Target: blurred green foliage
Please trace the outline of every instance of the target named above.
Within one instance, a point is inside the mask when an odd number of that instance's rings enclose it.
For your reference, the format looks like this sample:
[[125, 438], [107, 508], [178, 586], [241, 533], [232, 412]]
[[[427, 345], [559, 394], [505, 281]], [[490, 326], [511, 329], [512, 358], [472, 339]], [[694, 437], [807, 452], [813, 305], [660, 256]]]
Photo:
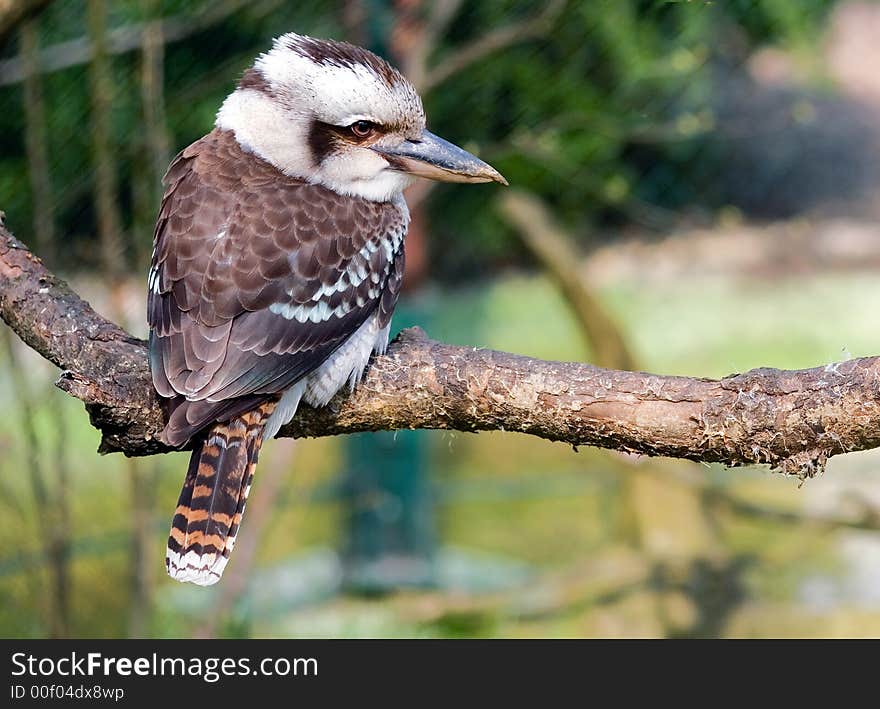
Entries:
[[[784, 0], [743, 0], [711, 3], [621, 0], [567, 3], [547, 41], [525, 42], [474, 66], [440, 86], [427, 97], [427, 111], [441, 133], [473, 140], [487, 159], [498, 166], [511, 183], [538, 192], [579, 235], [587, 234], [590, 226], [649, 220], [644, 213], [653, 210], [715, 208], [726, 204], [729, 196], [714, 190], [711, 175], [717, 175], [725, 158], [711, 110], [724, 86], [723, 65], [742, 62], [750, 49], [764, 43], [805, 44], [815, 40], [817, 30], [834, 0], [791, 3]], [[474, 190], [463, 193], [441, 187], [433, 202], [431, 228], [443, 232], [434, 242], [444, 274], [473, 274], [483, 268], [487, 259], [502, 263], [520, 257], [515, 242], [492, 211], [484, 209], [485, 196]], [[490, 28], [528, 13], [529, 3], [470, 3], [452, 28], [448, 52]]]
[[[714, 145], [713, 95], [724, 88], [721, 64], [740, 61], [749, 48], [769, 41], [799, 46], [811, 43], [833, 0], [732, 0], [728, 2], [669, 2], [665, 0], [597, 0], [589, 2], [563, 2], [544, 31], [490, 54], [432, 88], [424, 97], [431, 127], [440, 134], [474, 148], [500, 168], [514, 184], [538, 192], [581, 234], [589, 224], [640, 220], [663, 209], [714, 207], [726, 204], [726, 196], [710, 189], [724, 152]], [[209, 131], [219, 104], [257, 53], [266, 49], [272, 37], [290, 30], [322, 36], [344, 37], [342, 6], [313, 1], [297, 2], [211, 3], [168, 0], [161, 3], [162, 16], [178, 24], [202, 28], [166, 45], [164, 85], [171, 147], [176, 151]], [[45, 75], [44, 88], [48, 116], [50, 165], [60, 232], [66, 235], [64, 268], [95, 267], [90, 147], [87, 67], [80, 65]], [[522, 259], [517, 243], [492, 209], [486, 209], [487, 187], [463, 190], [440, 187], [431, 195], [432, 275], [444, 279], [472, 276], [487, 266]], [[129, 265], [140, 272], [146, 264], [134, 262], [152, 236], [134, 223], [135, 178], [146, 162], [139, 83], [139, 52], [131, 51], [113, 56], [113, 139], [118, 148], [119, 198], [128, 235]], [[0, 205], [21, 239], [30, 241], [31, 203], [24, 150], [21, 84], [0, 87]], [[540, 3], [507, 0], [499, 3], [464, 1], [429, 58], [429, 67], [441, 66], [464, 47], [495, 30], [529, 21], [543, 11]], [[40, 43], [48, 48], [86, 35], [83, 0], [57, 0], [41, 19]], [[365, 2], [367, 36], [388, 35], [392, 26], [391, 2]], [[110, 3], [109, 27], [129, 27], [144, 20], [144, 2], [124, 0]], [[222, 21], [199, 24], [206, 12], [218, 13], [226, 5], [232, 9]], [[16, 55], [16, 41], [10, 40], [0, 52], [4, 59]]]

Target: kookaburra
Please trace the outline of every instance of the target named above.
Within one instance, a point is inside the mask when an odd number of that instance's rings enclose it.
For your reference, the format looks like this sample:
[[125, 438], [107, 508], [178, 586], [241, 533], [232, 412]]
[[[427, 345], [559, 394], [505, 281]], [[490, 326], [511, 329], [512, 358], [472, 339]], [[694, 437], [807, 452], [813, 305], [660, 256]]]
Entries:
[[398, 71], [376, 55], [350, 44], [289, 34], [276, 38], [270, 51], [259, 56], [221, 106], [212, 131], [179, 153], [166, 173], [149, 277], [148, 310], [152, 380], [169, 409], [163, 440], [176, 448], [193, 441], [193, 451], [171, 529], [165, 563], [171, 577], [207, 586], [219, 581], [235, 542], [261, 445], [292, 418], [300, 401], [322, 407], [344, 386], [358, 383], [373, 352], [384, 352], [403, 276], [404, 242], [410, 216], [401, 192], [418, 176], [442, 181], [507, 183], [493, 167], [427, 131], [422, 103], [414, 88]]

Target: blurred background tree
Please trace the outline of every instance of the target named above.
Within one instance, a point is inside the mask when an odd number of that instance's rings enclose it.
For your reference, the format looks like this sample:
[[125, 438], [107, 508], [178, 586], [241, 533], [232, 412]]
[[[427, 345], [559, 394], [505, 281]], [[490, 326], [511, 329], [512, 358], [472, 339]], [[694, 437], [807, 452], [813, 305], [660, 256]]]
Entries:
[[[396, 52], [428, 52], [420, 84], [433, 129], [469, 141], [517, 183], [540, 195], [579, 234], [598, 224], [642, 223], [663, 228], [679, 209], [708, 212], [745, 199], [734, 187], [709, 180], [729, 158], [729, 138], [716, 129], [725, 121], [717, 112], [727, 99], [731, 81], [744, 80], [744, 63], [754, 46], [781, 44], [807, 60], [833, 0], [813, 0], [793, 5], [783, 0], [739, 0], [723, 3], [624, 0], [620, 2], [558, 2], [438, 3], [454, 6], [439, 35], [416, 40], [428, 46]], [[112, 57], [111, 136], [120, 195], [118, 208], [127, 234], [125, 264], [130, 268], [145, 268], [149, 238], [135, 232], [137, 179], [157, 152], [168, 153], [145, 128], [147, 122], [164, 119], [175, 150], [205, 134], [221, 102], [245, 68], [284, 29], [355, 39], [367, 44], [391, 37], [395, 26], [411, 16], [431, 18], [433, 3], [363, 1], [361, 28], [346, 27], [346, 4], [224, 1], [220, 3], [132, 1], [106, 3], [107, 49]], [[53, 182], [64, 187], [54, 197], [60, 232], [68, 236], [64, 267], [92, 267], [99, 218], [89, 196], [98, 173], [82, 168], [92, 165], [88, 77], [96, 58], [95, 36], [89, 35], [87, 3], [61, 0], [41, 12], [37, 30], [43, 54], [46, 134]], [[472, 277], [486, 266], [527, 263], [495, 211], [484, 209], [485, 192], [442, 187], [432, 198], [432, 277], [443, 280]], [[19, 57], [15, 31], [8, 31], [0, 77], [4, 101], [9, 108], [0, 116], [3, 146], [0, 180], [5, 211], [22, 223], [18, 231], [27, 241], [34, 216], [32, 190], [20, 188], [26, 172], [24, 77], [35, 70]], [[145, 47], [165, 41], [163, 90], [143, 101]], [[153, 17], [162, 17], [165, 28], [157, 40], [142, 36]], [[145, 114], [154, 108], [167, 115], [155, 120]], [[493, 44], [486, 39], [500, 30], [506, 30]]]
[[[485, 157], [519, 189], [496, 204], [492, 188], [414, 187], [405, 318], [427, 325], [436, 338], [547, 357], [706, 376], [762, 365], [805, 366], [880, 350], [875, 272], [880, 260], [874, 196], [880, 183], [880, 83], [860, 67], [880, 58], [872, 44], [880, 25], [878, 3], [828, 0], [474, 2], [470, 0], [341, 0], [335, 3], [270, 0], [57, 0], [0, 5], [0, 205], [12, 230], [108, 315], [143, 337], [145, 279], [162, 171], [170, 156], [209, 130], [219, 105], [257, 53], [284, 31], [348, 39], [390, 56], [421, 89], [431, 129]], [[877, 467], [871, 454], [832, 462], [832, 473], [799, 494], [788, 481], [679, 463], [639, 461], [500, 434], [371, 437], [373, 472], [352, 469], [338, 440], [290, 442], [267, 446], [240, 552], [219, 590], [180, 588], [163, 578], [159, 556], [184, 465], [182, 455], [138, 462], [96, 458], [96, 438], [78, 404], [51, 389], [52, 371], [10, 342], [0, 383], [0, 400], [17, 415], [0, 438], [1, 530], [7, 543], [0, 562], [0, 633], [11, 635], [686, 635], [878, 632], [880, 599], [867, 581], [880, 569], [880, 547], [868, 512], [878, 486], [857, 474]], [[346, 554], [370, 542], [352, 510], [360, 509], [381, 530], [377, 544], [409, 552], [421, 565], [412, 573], [381, 564], [361, 590], [383, 591], [378, 599], [343, 593]], [[408, 579], [425, 588], [388, 593]]]

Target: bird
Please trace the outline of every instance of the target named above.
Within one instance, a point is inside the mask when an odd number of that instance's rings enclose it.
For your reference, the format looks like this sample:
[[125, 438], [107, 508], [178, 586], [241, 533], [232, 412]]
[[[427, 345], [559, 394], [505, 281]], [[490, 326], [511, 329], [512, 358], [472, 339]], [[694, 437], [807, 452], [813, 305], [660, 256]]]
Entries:
[[358, 384], [372, 355], [386, 350], [392, 317], [402, 286], [409, 212], [402, 193], [417, 177], [448, 182], [508, 184], [499, 172], [476, 156], [428, 131], [422, 100], [399, 70], [370, 51], [345, 42], [290, 33], [274, 38], [270, 49], [257, 57], [219, 108], [213, 129], [175, 156], [164, 177], [148, 279], [147, 310], [151, 378], [168, 417], [160, 439], [173, 449], [192, 445], [192, 453], [172, 523], [166, 551], [167, 574], [178, 581], [210, 586], [220, 580], [235, 544], [262, 444], [292, 419], [301, 401], [315, 407], [325, 406], [339, 390]]

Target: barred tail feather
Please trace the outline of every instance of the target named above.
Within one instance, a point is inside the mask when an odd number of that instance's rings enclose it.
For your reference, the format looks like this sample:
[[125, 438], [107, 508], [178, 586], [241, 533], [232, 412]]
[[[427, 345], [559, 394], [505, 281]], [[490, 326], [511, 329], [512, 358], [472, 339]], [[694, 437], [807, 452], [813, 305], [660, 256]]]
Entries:
[[194, 449], [171, 527], [166, 556], [166, 565], [169, 575], [176, 580], [201, 585], [211, 585], [219, 581], [233, 548], [251, 486], [266, 423], [276, 406], [276, 401], [267, 401], [253, 410], [211, 428], [202, 444]]

